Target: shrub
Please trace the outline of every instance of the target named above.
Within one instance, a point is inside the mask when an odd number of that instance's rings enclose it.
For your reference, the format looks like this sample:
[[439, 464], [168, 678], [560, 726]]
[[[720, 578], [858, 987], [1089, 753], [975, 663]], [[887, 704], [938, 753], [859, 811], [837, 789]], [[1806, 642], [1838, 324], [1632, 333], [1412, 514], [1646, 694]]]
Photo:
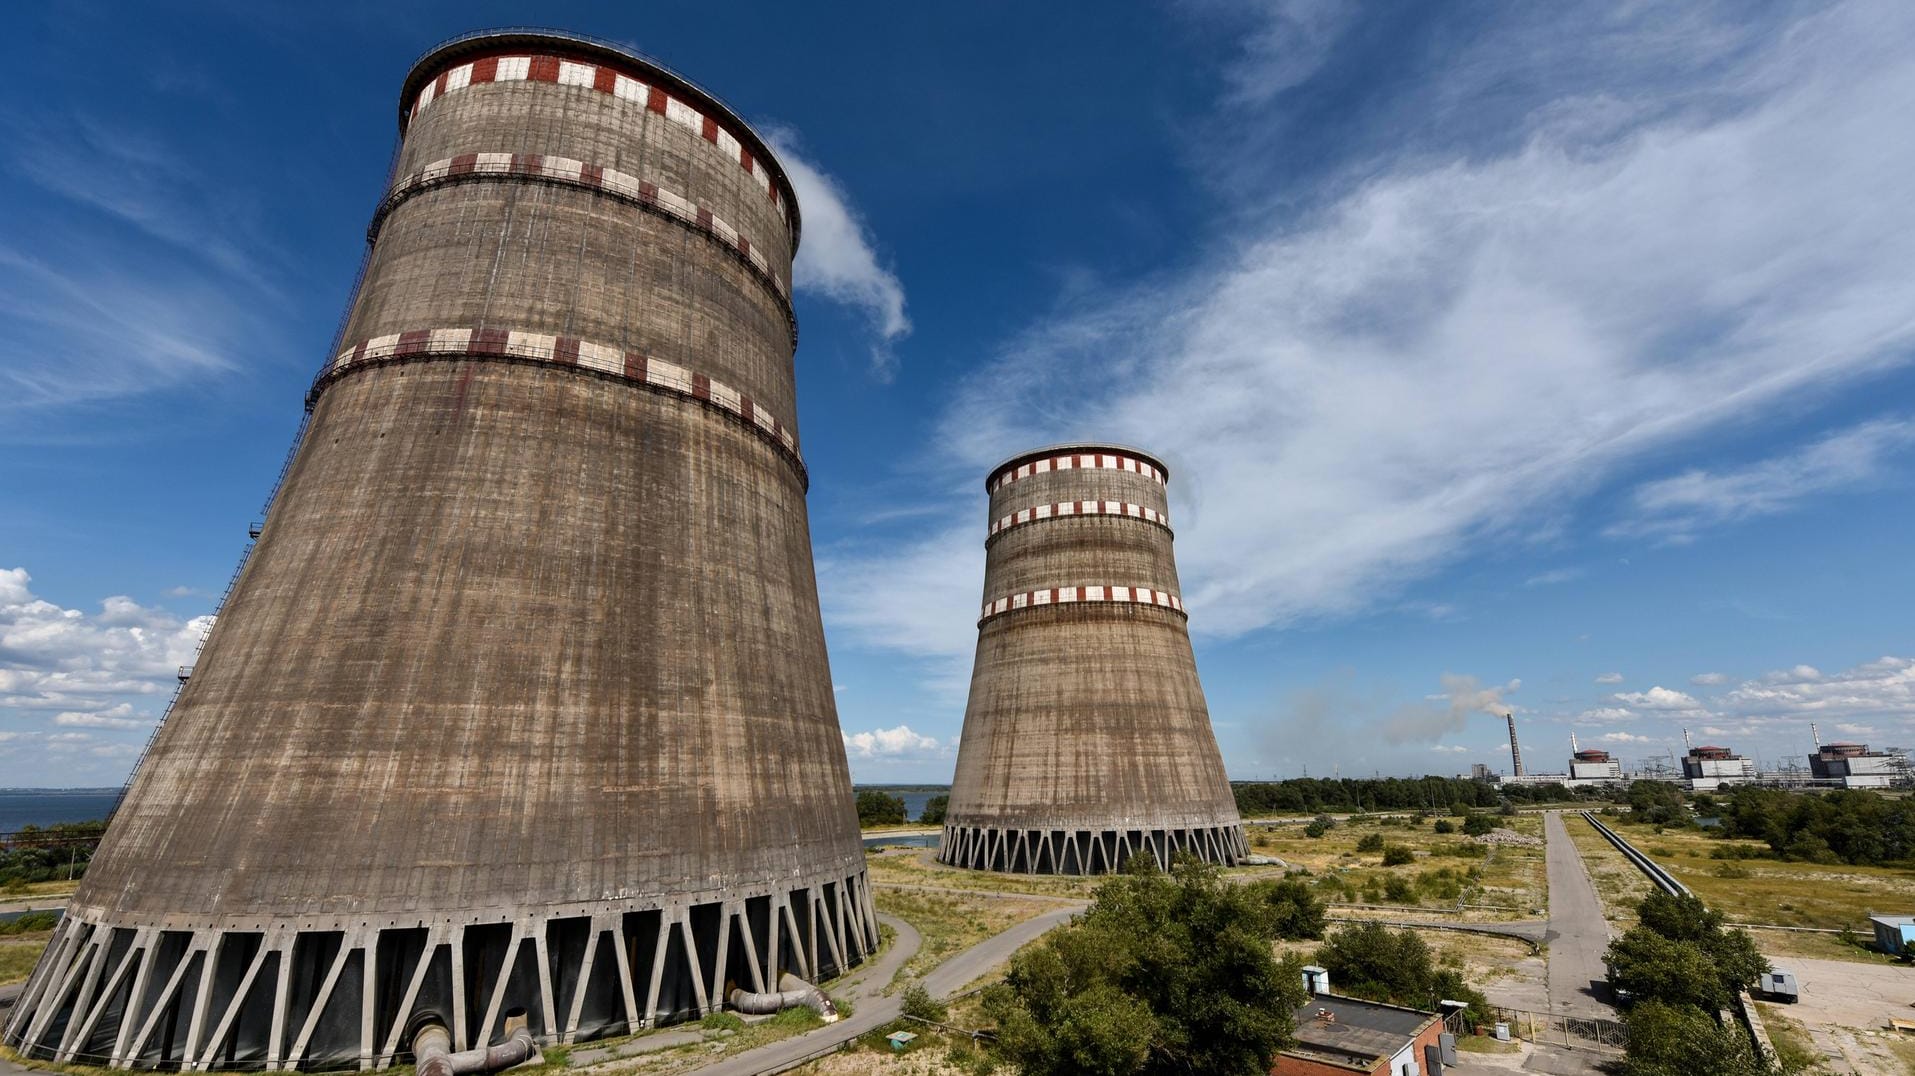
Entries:
[[1408, 864], [1414, 862], [1415, 857], [1411, 849], [1403, 846], [1392, 845], [1382, 849], [1382, 865], [1387, 866], [1396, 866]]
[[945, 820], [949, 799], [949, 794], [940, 794], [928, 798], [919, 818], [919, 822], [925, 824], [942, 824]]
[[1323, 837], [1336, 823], [1326, 815], [1318, 815], [1304, 829], [1305, 836], [1314, 839]]
[[1462, 828], [1464, 833], [1471, 836], [1481, 836], [1490, 832], [1496, 827], [1492, 816], [1487, 814], [1471, 813], [1465, 818]]
[[1453, 823], [1446, 819], [1439, 819], [1434, 823], [1433, 832], [1440, 835], [1446, 835], [1456, 833], [1456, 827]]
[[1416, 903], [1416, 897], [1414, 889], [1408, 880], [1400, 875], [1392, 875], [1386, 879], [1383, 888], [1383, 895], [1386, 901], [1393, 903]]
[[1379, 833], [1372, 833], [1364, 836], [1358, 840], [1355, 847], [1358, 853], [1376, 853], [1384, 850], [1384, 837]]
[[904, 991], [901, 1001], [901, 1011], [904, 1016], [936, 1023], [943, 1023], [948, 1017], [948, 1007], [931, 995], [921, 982], [914, 982]]

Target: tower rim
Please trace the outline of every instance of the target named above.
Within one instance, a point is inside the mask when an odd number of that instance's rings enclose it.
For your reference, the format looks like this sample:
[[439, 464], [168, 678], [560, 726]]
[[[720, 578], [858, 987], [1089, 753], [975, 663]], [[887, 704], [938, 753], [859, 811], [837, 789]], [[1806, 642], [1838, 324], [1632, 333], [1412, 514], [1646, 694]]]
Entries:
[[1132, 445], [1114, 441], [1084, 441], [1060, 442], [1037, 447], [1020, 452], [1003, 460], [987, 472], [985, 486], [988, 491], [1000, 475], [1022, 464], [1053, 455], [1080, 452], [1127, 455], [1151, 464], [1161, 473], [1167, 484], [1171, 471], [1157, 455]]
[[407, 132], [414, 104], [427, 83], [463, 58], [512, 47], [560, 49], [584, 59], [610, 61], [613, 65], [633, 67], [657, 78], [664, 88], [721, 117], [749, 146], [755, 159], [766, 162], [788, 208], [794, 254], [801, 241], [801, 207], [786, 169], [768, 142], [723, 99], [657, 59], [629, 46], [590, 36], [552, 28], [515, 26], [476, 30], [441, 41], [420, 55], [409, 68], [401, 90], [398, 105], [398, 123], [401, 137]]

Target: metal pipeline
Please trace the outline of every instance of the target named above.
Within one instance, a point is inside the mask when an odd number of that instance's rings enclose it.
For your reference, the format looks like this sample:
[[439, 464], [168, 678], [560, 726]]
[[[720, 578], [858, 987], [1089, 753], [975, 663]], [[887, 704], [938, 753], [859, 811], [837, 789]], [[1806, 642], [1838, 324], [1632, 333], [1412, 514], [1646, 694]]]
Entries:
[[753, 993], [735, 987], [728, 996], [729, 1003], [739, 1012], [755, 1015], [771, 1014], [790, 1008], [801, 1006], [810, 1007], [828, 1023], [835, 1022], [839, 1017], [834, 1004], [818, 987], [789, 973], [784, 973], [777, 982], [778, 992]]
[[412, 1047], [418, 1076], [458, 1076], [495, 1072], [524, 1063], [536, 1055], [537, 1047], [523, 1015], [507, 1018], [505, 1029], [508, 1034], [506, 1041], [496, 1046], [453, 1052], [450, 1034], [442, 1022], [432, 1021], [422, 1023], [413, 1034]]

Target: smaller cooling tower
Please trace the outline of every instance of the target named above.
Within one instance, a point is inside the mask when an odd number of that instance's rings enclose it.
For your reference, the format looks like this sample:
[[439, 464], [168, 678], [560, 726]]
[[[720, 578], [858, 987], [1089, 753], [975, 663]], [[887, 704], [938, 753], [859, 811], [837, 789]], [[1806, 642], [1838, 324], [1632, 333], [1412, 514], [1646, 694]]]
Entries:
[[1027, 873], [1091, 874], [1114, 872], [1140, 851], [1167, 865], [1175, 852], [1187, 851], [1214, 862], [1234, 863], [1248, 851], [1199, 683], [1173, 558], [1164, 464], [1140, 451], [1111, 445], [1070, 444], [1019, 454], [991, 471], [985, 591], [972, 682], [940, 857], [944, 862], [973, 869]]

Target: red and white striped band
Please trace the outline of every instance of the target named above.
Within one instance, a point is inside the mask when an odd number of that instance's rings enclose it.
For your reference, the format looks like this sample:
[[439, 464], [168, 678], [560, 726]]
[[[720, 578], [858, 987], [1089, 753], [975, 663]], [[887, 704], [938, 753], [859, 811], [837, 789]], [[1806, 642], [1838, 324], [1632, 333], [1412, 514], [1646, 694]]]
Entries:
[[1004, 471], [993, 478], [988, 487], [988, 492], [994, 492], [1015, 481], [1035, 474], [1074, 469], [1113, 469], [1139, 474], [1167, 485], [1167, 475], [1153, 464], [1130, 456], [1107, 453], [1072, 453], [1034, 460]]
[[594, 89], [654, 112], [695, 132], [740, 166], [764, 190], [788, 225], [790, 220], [777, 184], [772, 182], [769, 170], [751, 154], [751, 150], [721, 124], [719, 118], [705, 114], [659, 87], [650, 85], [606, 65], [576, 61], [548, 55], [508, 55], [483, 58], [449, 68], [421, 89], [412, 113], [415, 117], [440, 96], [475, 85], [498, 82], [532, 81]]
[[1168, 516], [1148, 507], [1117, 501], [1078, 501], [1036, 506], [1020, 510], [991, 522], [988, 535], [994, 536], [1007, 529], [1034, 521], [1071, 516], [1094, 515], [1124, 516], [1143, 520], [1169, 528]]
[[1172, 609], [1180, 613], [1186, 612], [1178, 595], [1148, 588], [1119, 586], [1077, 586], [1045, 589], [1009, 595], [984, 603], [980, 622], [1010, 611], [1040, 606], [1089, 602], [1109, 602], [1152, 605]]
[[456, 358], [502, 358], [590, 370], [639, 383], [710, 404], [717, 409], [737, 417], [774, 444], [804, 472], [795, 432], [786, 424], [734, 388], [680, 366], [631, 351], [560, 335], [503, 330], [433, 329], [390, 334], [368, 339], [336, 355], [319, 378], [322, 384], [361, 365], [436, 356]]
[[393, 208], [408, 196], [457, 177], [481, 175], [523, 176], [595, 190], [656, 210], [710, 236], [740, 256], [768, 282], [780, 299], [789, 304], [789, 286], [758, 247], [733, 225], [685, 197], [620, 171], [566, 158], [534, 154], [470, 153], [433, 163], [396, 183], [375, 216], [371, 229], [374, 233]]

